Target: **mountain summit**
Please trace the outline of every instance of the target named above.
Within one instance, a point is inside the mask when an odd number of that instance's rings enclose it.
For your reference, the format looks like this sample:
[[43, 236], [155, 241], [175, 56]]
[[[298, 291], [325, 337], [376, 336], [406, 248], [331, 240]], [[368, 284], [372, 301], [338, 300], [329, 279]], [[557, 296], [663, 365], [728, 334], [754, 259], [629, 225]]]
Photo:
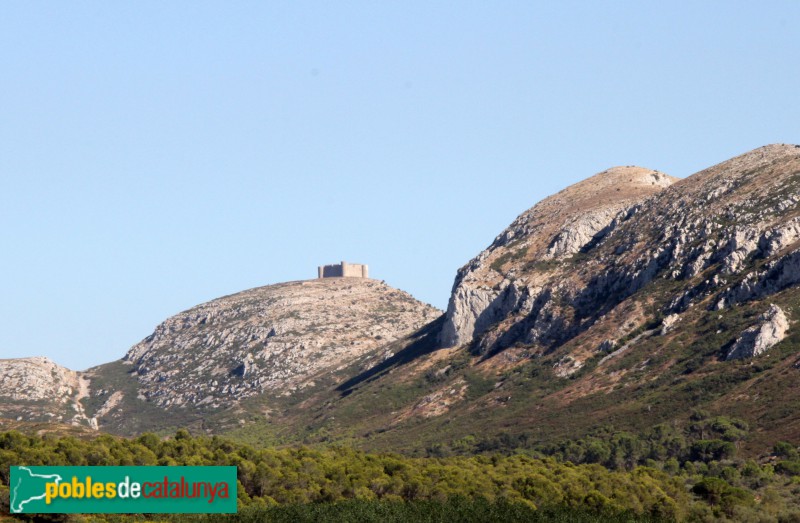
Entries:
[[408, 294], [375, 280], [339, 277], [279, 284], [246, 291], [202, 304], [170, 318], [157, 327], [154, 333], [128, 351], [123, 361], [133, 366], [132, 373], [139, 384], [139, 394], [161, 407], [170, 408], [188, 404], [218, 407], [225, 403], [261, 394], [288, 395], [309, 385], [319, 373], [330, 372], [382, 345], [412, 332], [439, 316], [439, 311], [414, 299]]
[[165, 320], [154, 332], [129, 350], [122, 360], [77, 373], [54, 364], [45, 358], [0, 361], [2, 413], [30, 420], [49, 420], [89, 425], [125, 433], [184, 423], [221, 411], [229, 411], [248, 398], [269, 398], [290, 397], [320, 381], [327, 383], [347, 379], [344, 370], [388, 343], [415, 332], [441, 315], [438, 310], [381, 281], [365, 278], [338, 277], [284, 283], [252, 289], [201, 304]]
[[563, 279], [563, 271], [571, 271], [572, 267], [559, 263], [571, 258], [599, 242], [632, 214], [640, 202], [674, 183], [677, 179], [659, 172], [639, 167], [614, 167], [571, 186], [543, 200], [521, 215], [495, 239], [491, 245], [458, 271], [454, 285], [441, 338], [443, 346], [455, 346], [468, 342], [520, 306], [520, 301], [528, 300], [550, 281], [557, 282]]

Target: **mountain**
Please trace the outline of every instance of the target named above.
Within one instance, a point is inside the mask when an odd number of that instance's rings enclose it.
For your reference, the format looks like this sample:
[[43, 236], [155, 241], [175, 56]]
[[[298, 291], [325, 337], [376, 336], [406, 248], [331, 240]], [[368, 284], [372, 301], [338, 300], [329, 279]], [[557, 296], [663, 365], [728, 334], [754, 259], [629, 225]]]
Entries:
[[[259, 443], [346, 443], [379, 450], [438, 453], [550, 444], [595, 433], [625, 430], [641, 434], [657, 426], [682, 427], [713, 416], [737, 417], [737, 427], [750, 426], [750, 437], [736, 440], [744, 453], [757, 454], [780, 440], [800, 440], [800, 331], [796, 327], [800, 288], [800, 146], [778, 144], [762, 147], [680, 180], [640, 167], [613, 167], [572, 186], [526, 210], [486, 248], [457, 272], [446, 315], [378, 281], [356, 278], [332, 278], [268, 286], [215, 300], [169, 318], [121, 359], [76, 376], [89, 382], [89, 395], [48, 385], [42, 399], [5, 393], [4, 411], [24, 417], [38, 400], [63, 421], [73, 419], [56, 409], [80, 403], [87, 422], [122, 435], [184, 426]], [[8, 373], [11, 363], [0, 361], [0, 373]]]
[[[547, 351], [601, 324], [614, 325], [604, 347], [609, 348], [642, 321], [643, 312], [623, 311], [619, 305], [658, 279], [681, 283], [678, 295], [670, 296], [669, 303], [656, 303], [660, 314], [676, 315], [713, 294], [717, 299], [712, 308], [725, 309], [735, 304], [760, 299], [797, 282], [790, 269], [794, 259], [778, 256], [798, 239], [800, 228], [794, 209], [798, 199], [796, 174], [798, 150], [795, 146], [770, 145], [714, 167], [673, 185], [670, 178], [640, 169], [612, 169], [581, 182], [544, 201], [519, 217], [492, 245], [459, 271], [448, 309], [443, 338], [445, 346], [476, 341], [479, 353], [501, 350], [517, 343]], [[759, 260], [771, 260], [780, 265], [770, 274], [751, 272]], [[738, 274], [750, 279], [730, 285]], [[655, 188], [670, 186], [661, 192]]]
[[[617, 167], [597, 174], [542, 201], [521, 215], [485, 250], [458, 271], [448, 308], [442, 339], [443, 346], [455, 346], [472, 341], [511, 315], [528, 314], [534, 306], [545, 306], [546, 295], [569, 279], [574, 270], [573, 260], [581, 261], [579, 254], [584, 253], [600, 242], [635, 212], [640, 202], [672, 184], [676, 179], [658, 172], [638, 167]], [[505, 340], [494, 340], [507, 345], [516, 333], [504, 333]], [[529, 341], [549, 334], [536, 332], [528, 334]], [[551, 330], [560, 328], [560, 324], [552, 323], [544, 329]]]
[[614, 168], [594, 176], [544, 200], [517, 218], [489, 247], [458, 271], [437, 347], [407, 362], [391, 365], [346, 389], [347, 394], [291, 422], [304, 427], [306, 437], [345, 430], [370, 447], [400, 449], [481, 447], [491, 440], [544, 442], [583, 436], [602, 426], [641, 431], [660, 423], [686, 424], [695, 410], [744, 419], [756, 432], [746, 445], [763, 450], [777, 440], [800, 437], [800, 403], [796, 399], [800, 343], [792, 318], [800, 301], [800, 147], [770, 144], [678, 181], [658, 172], [632, 167]]
[[[291, 282], [253, 289], [204, 303], [167, 319], [149, 336], [129, 350], [123, 359], [79, 373], [62, 368], [43, 358], [24, 360], [0, 360], [0, 375], [5, 376], [0, 391], [4, 412], [31, 420], [49, 419], [95, 425], [102, 429], [127, 434], [188, 424], [222, 412], [231, 415], [243, 400], [255, 397], [263, 399], [289, 398], [318, 381], [344, 379], [343, 369], [377, 350], [376, 358], [392, 356], [379, 351], [387, 342], [408, 335], [440, 316], [442, 312], [378, 280], [346, 277]], [[61, 407], [86, 404], [86, 413], [68, 418]], [[60, 408], [53, 415], [28, 406], [41, 401]]]

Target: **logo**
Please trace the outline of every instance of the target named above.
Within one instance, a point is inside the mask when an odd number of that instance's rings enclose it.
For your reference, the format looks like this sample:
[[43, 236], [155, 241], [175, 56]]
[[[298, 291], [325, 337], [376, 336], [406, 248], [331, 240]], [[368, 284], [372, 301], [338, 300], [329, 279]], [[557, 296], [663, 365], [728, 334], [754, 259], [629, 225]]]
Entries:
[[185, 467], [85, 466], [74, 467], [64, 466], [17, 466], [10, 468], [9, 500], [11, 513], [235, 513], [237, 508], [237, 472], [234, 466]]

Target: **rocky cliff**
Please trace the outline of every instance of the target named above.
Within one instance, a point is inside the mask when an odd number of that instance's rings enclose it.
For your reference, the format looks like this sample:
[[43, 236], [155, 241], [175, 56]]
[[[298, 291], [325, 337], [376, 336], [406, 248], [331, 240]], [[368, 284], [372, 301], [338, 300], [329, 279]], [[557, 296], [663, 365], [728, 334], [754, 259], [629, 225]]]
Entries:
[[759, 323], [745, 330], [735, 342], [726, 356], [726, 360], [752, 358], [762, 354], [786, 338], [789, 327], [789, 322], [783, 310], [779, 307], [773, 304], [768, 310], [759, 317]]
[[[522, 215], [484, 251], [458, 272], [441, 341], [447, 346], [475, 341], [478, 352], [487, 353], [519, 343], [551, 350], [603, 319], [627, 298], [658, 278], [692, 283], [659, 307], [664, 316], [676, 315], [712, 294], [715, 309], [768, 296], [800, 281], [800, 255], [791, 248], [800, 236], [797, 206], [800, 186], [800, 149], [792, 145], [771, 145], [752, 151], [673, 184], [674, 178], [637, 168], [612, 169], [581, 182], [544, 201]], [[636, 326], [640, 318], [615, 319]], [[621, 327], [618, 338], [628, 334]]]
[[441, 339], [443, 346], [454, 346], [469, 342], [509, 316], [527, 315], [535, 308], [547, 306], [548, 297], [574, 269], [570, 261], [599, 244], [634, 213], [642, 201], [672, 184], [676, 179], [659, 172], [638, 167], [616, 167], [600, 173], [545, 199], [521, 215], [495, 239], [491, 245], [458, 271], [449, 304]]

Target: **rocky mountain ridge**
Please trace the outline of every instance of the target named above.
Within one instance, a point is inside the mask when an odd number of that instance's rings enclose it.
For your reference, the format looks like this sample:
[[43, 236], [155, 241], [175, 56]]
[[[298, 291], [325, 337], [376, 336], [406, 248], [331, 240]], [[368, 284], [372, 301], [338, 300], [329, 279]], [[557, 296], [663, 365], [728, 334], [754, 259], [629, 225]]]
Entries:
[[[713, 307], [718, 309], [752, 299], [759, 299], [800, 281], [795, 254], [782, 252], [799, 238], [798, 218], [800, 149], [787, 145], [771, 145], [753, 151], [673, 184], [667, 177], [648, 194], [643, 191], [619, 203], [620, 211], [611, 218], [614, 203], [604, 202], [603, 193], [591, 200], [606, 219], [582, 234], [573, 233], [569, 236], [582, 239], [558, 259], [553, 256], [553, 247], [562, 244], [564, 221], [559, 214], [547, 214], [544, 209], [557, 206], [546, 199], [516, 220], [493, 244], [458, 273], [442, 339], [447, 346], [476, 340], [479, 353], [495, 352], [518, 342], [548, 351], [600, 321], [628, 297], [658, 278], [690, 282], [703, 273], [704, 277], [662, 306], [663, 315], [678, 314], [712, 292], [718, 297]], [[770, 260], [759, 270], [743, 271], [749, 267], [744, 260]], [[544, 214], [536, 228], [523, 226]], [[566, 197], [581, 184], [564, 191]]]
[[[0, 360], [0, 397], [9, 414], [20, 412], [26, 420], [49, 420], [112, 428], [120, 421], [135, 414], [144, 405], [158, 413], [181, 408], [187, 412], [232, 409], [242, 400], [256, 396], [289, 396], [307, 387], [311, 387], [320, 375], [328, 379], [368, 353], [378, 361], [393, 354], [371, 354], [385, 344], [412, 333], [441, 315], [440, 311], [381, 281], [361, 278], [328, 278], [285, 283], [253, 289], [204, 303], [167, 319], [149, 336], [131, 348], [120, 362], [94, 368], [82, 373], [71, 371], [42, 358], [18, 360]], [[78, 409], [71, 418], [58, 410], [63, 405], [73, 405]], [[90, 416], [84, 412], [81, 400], [88, 400]], [[46, 407], [32, 405], [45, 401]]]
[[680, 418], [686, 421], [695, 407], [748, 420], [765, 446], [779, 437], [800, 437], [800, 379], [800, 332], [794, 327], [800, 300], [800, 146], [770, 144], [680, 180], [642, 167], [614, 167], [568, 188], [525, 211], [482, 252], [458, 271], [446, 316], [372, 280], [337, 279], [296, 282], [247, 291], [204, 304], [168, 319], [119, 362], [90, 370], [91, 394], [82, 400], [88, 420], [95, 416], [101, 428], [127, 434], [191, 424], [194, 429], [263, 441], [342, 442], [411, 451], [445, 445], [457, 449], [497, 445], [482, 440], [573, 437], [609, 423], [633, 430]]
[[516, 308], [529, 308], [525, 301], [534, 301], [549, 280], [560, 280], [563, 267], [557, 263], [579, 253], [589, 246], [600, 241], [635, 210], [635, 206], [647, 197], [672, 184], [676, 179], [656, 171], [637, 167], [617, 167], [602, 172], [543, 200], [521, 215], [495, 239], [491, 245], [458, 271], [449, 304], [442, 339], [443, 346], [455, 346], [468, 342]]
[[[380, 376], [367, 379], [347, 396], [290, 423], [309, 423], [325, 433], [344, 430], [343, 412], [370, 412], [369, 422], [349, 417], [348, 432], [356, 431], [377, 448], [464, 447], [466, 441], [497, 438], [571, 438], [609, 423], [634, 429], [674, 420], [688, 421], [692, 409], [707, 409], [722, 416], [737, 415], [759, 429], [752, 445], [800, 437], [800, 402], [794, 402], [800, 357], [800, 333], [793, 327], [800, 302], [800, 233], [800, 146], [777, 144], [756, 149], [681, 180], [641, 168], [614, 168], [573, 186], [527, 210], [457, 274], [437, 350], [427, 349], [419, 357], [384, 368]], [[393, 397], [408, 397], [410, 389], [416, 392], [399, 406]]]
[[172, 317], [157, 327], [154, 333], [128, 351], [123, 360], [134, 367], [133, 372], [140, 386], [140, 394], [160, 407], [168, 408], [185, 404], [220, 406], [222, 402], [241, 399], [265, 393], [288, 395], [301, 388], [312, 385], [314, 376], [321, 372], [332, 371], [389, 341], [409, 334], [439, 316], [439, 311], [380, 281], [357, 278], [328, 278], [272, 285], [213, 300]]

